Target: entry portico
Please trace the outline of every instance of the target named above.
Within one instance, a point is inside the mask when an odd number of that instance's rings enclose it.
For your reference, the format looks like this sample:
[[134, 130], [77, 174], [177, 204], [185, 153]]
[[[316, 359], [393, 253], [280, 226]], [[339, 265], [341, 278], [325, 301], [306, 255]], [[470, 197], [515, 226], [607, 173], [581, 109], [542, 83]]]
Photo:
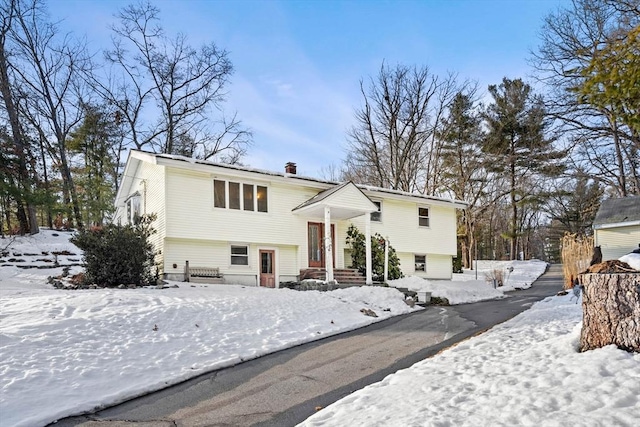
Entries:
[[377, 211], [378, 207], [350, 180], [340, 185], [321, 192], [293, 209], [292, 213], [306, 218], [324, 221], [324, 234], [323, 238], [325, 258], [326, 278], [329, 283], [334, 280], [333, 273], [334, 263], [331, 221], [346, 220], [360, 216], [364, 216], [365, 222], [366, 268], [366, 284], [373, 284], [372, 271], [370, 214]]

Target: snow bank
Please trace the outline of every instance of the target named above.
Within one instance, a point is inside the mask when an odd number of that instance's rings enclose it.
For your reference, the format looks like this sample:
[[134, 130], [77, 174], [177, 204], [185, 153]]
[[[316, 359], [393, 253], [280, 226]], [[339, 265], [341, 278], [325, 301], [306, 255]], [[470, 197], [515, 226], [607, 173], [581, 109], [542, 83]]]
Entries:
[[483, 280], [463, 281], [432, 281], [414, 276], [404, 278], [389, 281], [389, 285], [395, 287], [403, 287], [415, 291], [426, 291], [431, 292], [432, 297], [446, 298], [452, 305], [505, 297], [500, 287], [496, 289]]
[[[478, 270], [477, 274], [478, 280], [475, 279], [477, 271], [467, 270], [461, 274], [453, 274], [453, 280], [429, 280], [414, 276], [389, 281], [389, 285], [398, 288], [403, 287], [415, 291], [429, 291], [434, 297], [446, 298], [450, 304], [461, 304], [505, 297], [503, 292], [529, 288], [536, 279], [546, 271], [547, 263], [537, 260], [528, 261], [478, 261]], [[500, 270], [504, 272], [504, 286], [493, 289], [493, 283], [485, 281], [485, 274], [494, 270]]]
[[568, 296], [549, 298], [534, 305], [531, 309], [477, 337], [473, 338], [409, 368], [388, 376], [382, 381], [362, 389], [323, 409], [300, 425], [307, 426], [473, 426], [488, 425], [511, 426], [516, 425], [637, 426], [640, 418], [640, 354], [628, 353], [611, 346], [583, 353], [577, 351], [581, 326], [581, 305], [576, 303]]
[[633, 268], [640, 271], [640, 254], [636, 253], [630, 253], [619, 258], [619, 260], [625, 262], [631, 266]]

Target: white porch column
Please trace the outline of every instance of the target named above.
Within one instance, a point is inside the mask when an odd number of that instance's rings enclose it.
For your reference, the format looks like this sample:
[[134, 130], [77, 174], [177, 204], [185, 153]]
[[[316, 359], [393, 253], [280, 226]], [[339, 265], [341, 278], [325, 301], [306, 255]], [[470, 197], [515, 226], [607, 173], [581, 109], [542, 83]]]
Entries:
[[389, 242], [388, 237], [385, 237], [385, 244], [384, 271], [384, 278], [385, 284], [388, 280], [388, 276], [389, 254]]
[[366, 285], [373, 285], [372, 274], [372, 265], [371, 242], [371, 233], [370, 214], [366, 212], [365, 217], [365, 240], [366, 262]]
[[324, 239], [325, 257], [326, 279], [327, 282], [334, 282], [333, 267], [332, 240], [331, 235], [331, 214], [329, 206], [325, 206], [324, 209]]

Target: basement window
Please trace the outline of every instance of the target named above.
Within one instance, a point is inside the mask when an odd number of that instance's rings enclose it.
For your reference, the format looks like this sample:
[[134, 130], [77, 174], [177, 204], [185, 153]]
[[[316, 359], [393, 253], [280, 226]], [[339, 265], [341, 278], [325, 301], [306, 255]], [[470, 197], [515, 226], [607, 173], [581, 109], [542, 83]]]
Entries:
[[244, 245], [231, 245], [231, 265], [236, 265], [247, 266], [249, 265], [248, 254], [248, 246]]

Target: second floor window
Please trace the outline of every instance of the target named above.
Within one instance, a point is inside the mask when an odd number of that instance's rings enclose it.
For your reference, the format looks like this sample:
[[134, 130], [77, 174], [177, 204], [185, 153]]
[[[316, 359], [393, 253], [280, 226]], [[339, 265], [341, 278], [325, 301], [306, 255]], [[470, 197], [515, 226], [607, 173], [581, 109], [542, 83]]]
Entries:
[[380, 222], [382, 221], [381, 217], [382, 211], [381, 213], [382, 206], [382, 202], [378, 201], [373, 201], [373, 202], [376, 206], [379, 209], [375, 212], [371, 212], [370, 217], [371, 221]]
[[429, 215], [429, 209], [425, 207], [418, 207], [418, 218], [419, 226], [422, 227], [428, 227], [430, 226]]
[[229, 181], [220, 180], [214, 179], [214, 207], [226, 209], [263, 212], [268, 212], [268, 188], [265, 186]]

